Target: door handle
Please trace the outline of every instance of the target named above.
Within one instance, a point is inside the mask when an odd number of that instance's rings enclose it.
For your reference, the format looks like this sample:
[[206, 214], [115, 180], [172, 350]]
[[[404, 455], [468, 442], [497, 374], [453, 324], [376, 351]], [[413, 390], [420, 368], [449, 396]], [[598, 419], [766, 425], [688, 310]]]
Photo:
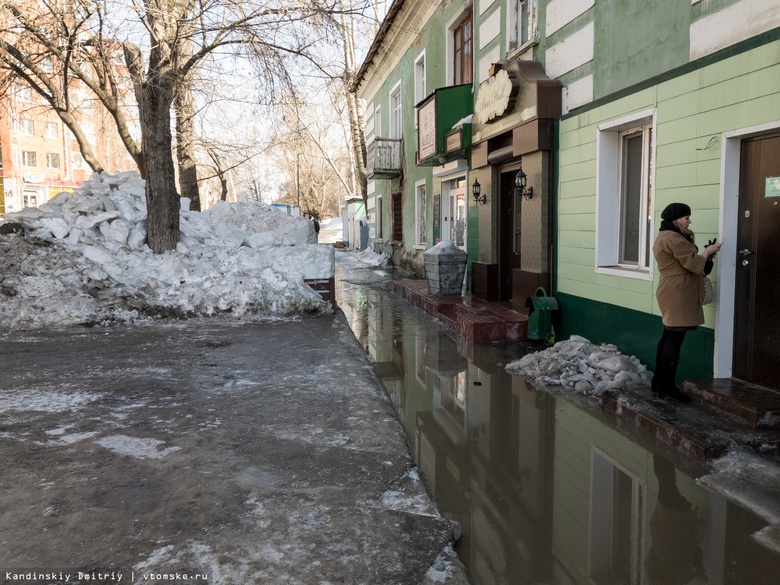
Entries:
[[739, 253], [740, 254], [744, 256], [749, 256], [753, 254], [753, 252], [747, 249], [742, 249], [744, 250], [740, 250]]

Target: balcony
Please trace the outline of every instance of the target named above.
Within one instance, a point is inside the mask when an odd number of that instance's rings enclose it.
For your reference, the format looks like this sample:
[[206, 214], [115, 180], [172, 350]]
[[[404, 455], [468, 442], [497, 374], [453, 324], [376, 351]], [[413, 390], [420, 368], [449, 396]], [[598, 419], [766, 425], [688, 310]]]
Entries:
[[402, 175], [402, 139], [378, 138], [374, 138], [367, 146], [366, 174], [369, 179], [387, 179], [396, 177]]

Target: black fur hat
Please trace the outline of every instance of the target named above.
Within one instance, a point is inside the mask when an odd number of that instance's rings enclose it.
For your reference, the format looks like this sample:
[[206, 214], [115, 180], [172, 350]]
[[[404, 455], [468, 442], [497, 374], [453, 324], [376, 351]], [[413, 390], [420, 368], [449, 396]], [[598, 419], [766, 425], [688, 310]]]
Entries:
[[669, 221], [673, 221], [682, 217], [689, 216], [691, 215], [691, 208], [687, 204], [681, 203], [671, 203], [661, 212], [661, 219]]

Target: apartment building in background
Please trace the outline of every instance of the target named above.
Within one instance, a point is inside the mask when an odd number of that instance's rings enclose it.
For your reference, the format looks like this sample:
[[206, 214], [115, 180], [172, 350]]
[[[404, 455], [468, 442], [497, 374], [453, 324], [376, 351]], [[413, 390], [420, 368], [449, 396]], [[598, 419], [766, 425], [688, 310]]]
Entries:
[[[0, 107], [0, 219], [8, 212], [18, 211], [26, 207], [38, 207], [62, 191], [71, 191], [92, 174], [92, 169], [85, 163], [75, 137], [49, 106], [27, 86], [18, 85], [6, 94]], [[113, 121], [92, 95], [88, 91], [76, 89], [71, 94], [76, 106], [76, 116], [97, 157], [109, 172], [115, 172], [138, 169], [120, 141]]]

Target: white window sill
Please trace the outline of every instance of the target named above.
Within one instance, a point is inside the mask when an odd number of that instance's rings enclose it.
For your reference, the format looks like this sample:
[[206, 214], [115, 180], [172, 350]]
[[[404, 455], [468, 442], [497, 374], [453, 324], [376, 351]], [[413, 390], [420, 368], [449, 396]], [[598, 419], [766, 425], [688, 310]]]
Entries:
[[653, 275], [649, 269], [645, 268], [633, 268], [617, 266], [596, 266], [596, 273], [601, 274], [648, 281], [652, 281]]
[[507, 58], [510, 59], [514, 58], [531, 48], [537, 45], [539, 41], [538, 37], [534, 37], [534, 38], [528, 41], [519, 47], [515, 49], [509, 49], [507, 52]]
[[414, 247], [415, 250], [427, 250], [427, 245], [425, 244], [415, 244]]

